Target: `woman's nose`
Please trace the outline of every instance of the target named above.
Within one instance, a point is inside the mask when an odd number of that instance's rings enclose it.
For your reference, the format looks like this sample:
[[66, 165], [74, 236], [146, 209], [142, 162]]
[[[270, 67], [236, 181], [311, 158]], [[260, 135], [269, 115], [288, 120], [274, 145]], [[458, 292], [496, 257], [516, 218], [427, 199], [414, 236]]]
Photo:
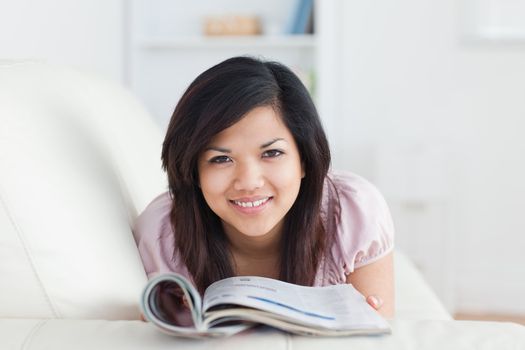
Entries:
[[263, 187], [264, 183], [264, 179], [262, 169], [258, 165], [251, 163], [247, 164], [239, 164], [236, 170], [234, 182], [234, 189], [238, 191], [246, 191], [250, 192]]

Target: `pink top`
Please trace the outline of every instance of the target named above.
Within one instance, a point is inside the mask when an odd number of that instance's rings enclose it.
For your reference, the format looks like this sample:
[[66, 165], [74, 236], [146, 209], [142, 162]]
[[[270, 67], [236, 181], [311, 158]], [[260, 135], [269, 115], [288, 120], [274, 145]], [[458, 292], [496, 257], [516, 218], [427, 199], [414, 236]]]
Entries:
[[[337, 196], [332, 187], [325, 184], [322, 205], [322, 215], [327, 231], [336, 232], [330, 248], [331, 254], [327, 254], [321, 261], [316, 277], [314, 285], [319, 286], [345, 283], [347, 275], [355, 269], [373, 262], [389, 253], [393, 248], [394, 228], [388, 207], [382, 196], [374, 186], [363, 178], [351, 173], [333, 173], [329, 175], [332, 180], [338, 193], [340, 202], [337, 206]], [[148, 278], [164, 272], [176, 272], [192, 279], [179, 254], [173, 255], [174, 238], [169, 218], [172, 203], [168, 191], [156, 197], [136, 220], [133, 231]], [[339, 211], [340, 219], [336, 218]]]

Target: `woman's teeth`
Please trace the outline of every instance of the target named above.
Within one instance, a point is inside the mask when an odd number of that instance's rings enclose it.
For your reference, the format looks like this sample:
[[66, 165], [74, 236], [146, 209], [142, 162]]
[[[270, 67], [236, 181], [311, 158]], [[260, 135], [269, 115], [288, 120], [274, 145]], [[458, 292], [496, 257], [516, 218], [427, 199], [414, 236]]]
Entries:
[[242, 207], [256, 207], [260, 206], [265, 203], [270, 199], [270, 197], [266, 197], [266, 198], [252, 202], [249, 202], [233, 201], [234, 203], [235, 204]]

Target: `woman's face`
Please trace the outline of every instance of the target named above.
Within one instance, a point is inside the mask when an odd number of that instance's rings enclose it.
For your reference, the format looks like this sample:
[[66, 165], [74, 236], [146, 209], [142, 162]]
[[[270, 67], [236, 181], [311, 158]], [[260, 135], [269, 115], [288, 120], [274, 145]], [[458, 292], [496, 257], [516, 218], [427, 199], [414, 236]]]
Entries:
[[221, 218], [226, 234], [230, 237], [260, 237], [272, 232], [279, 235], [283, 219], [297, 198], [304, 172], [298, 150], [292, 135], [279, 116], [272, 107], [257, 107], [245, 115], [240, 121], [219, 133], [212, 139], [199, 159], [198, 171], [201, 190], [208, 205]]

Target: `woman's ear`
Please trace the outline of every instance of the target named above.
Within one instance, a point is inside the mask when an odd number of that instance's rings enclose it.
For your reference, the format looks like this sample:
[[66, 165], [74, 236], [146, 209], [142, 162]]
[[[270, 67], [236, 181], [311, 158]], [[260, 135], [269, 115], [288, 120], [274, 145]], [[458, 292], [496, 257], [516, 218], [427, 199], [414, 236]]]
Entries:
[[304, 162], [301, 162], [301, 178], [305, 178], [305, 169]]

